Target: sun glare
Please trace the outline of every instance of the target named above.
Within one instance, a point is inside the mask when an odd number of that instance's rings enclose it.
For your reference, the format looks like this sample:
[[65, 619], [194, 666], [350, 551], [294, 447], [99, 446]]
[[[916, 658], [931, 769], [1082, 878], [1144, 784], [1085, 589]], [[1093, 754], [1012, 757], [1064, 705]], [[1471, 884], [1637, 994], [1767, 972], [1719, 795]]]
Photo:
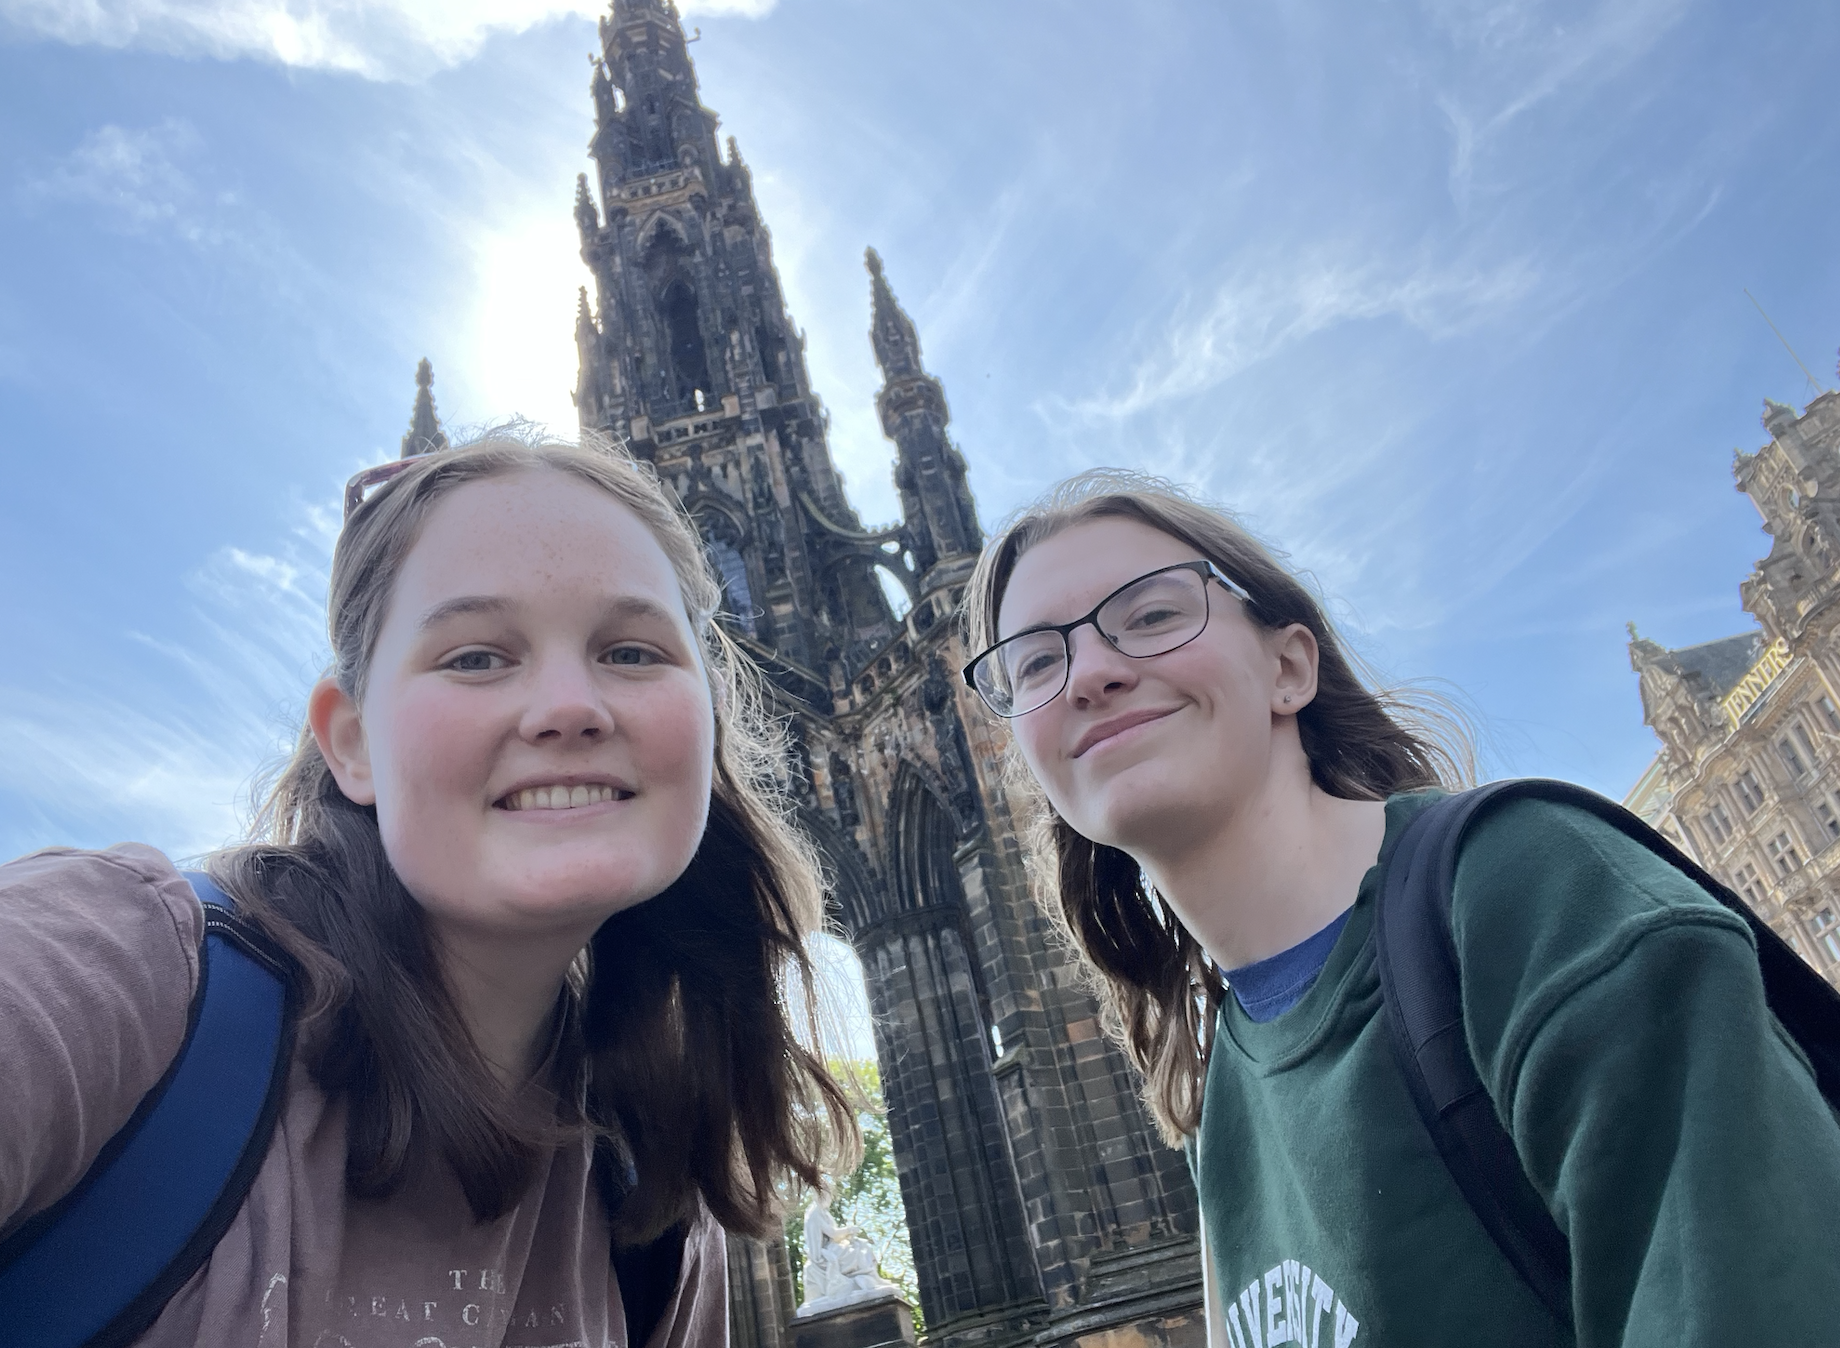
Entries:
[[467, 406], [455, 410], [472, 419], [495, 421], [514, 416], [526, 417], [567, 435], [575, 429], [576, 417], [571, 395], [578, 363], [574, 337], [578, 289], [591, 280], [579, 258], [575, 224], [566, 211], [545, 211], [526, 216], [505, 229], [483, 234], [476, 247], [475, 328], [462, 352], [469, 369], [449, 387], [468, 389]]

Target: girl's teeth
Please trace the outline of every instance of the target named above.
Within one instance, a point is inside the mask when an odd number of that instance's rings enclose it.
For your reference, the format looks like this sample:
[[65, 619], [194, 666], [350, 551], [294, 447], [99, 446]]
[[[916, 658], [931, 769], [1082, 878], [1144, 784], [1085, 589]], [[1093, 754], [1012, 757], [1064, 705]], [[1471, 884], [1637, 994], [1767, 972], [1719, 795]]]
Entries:
[[591, 785], [535, 787], [522, 790], [511, 797], [508, 803], [513, 810], [574, 808], [614, 800], [619, 793], [609, 785]]

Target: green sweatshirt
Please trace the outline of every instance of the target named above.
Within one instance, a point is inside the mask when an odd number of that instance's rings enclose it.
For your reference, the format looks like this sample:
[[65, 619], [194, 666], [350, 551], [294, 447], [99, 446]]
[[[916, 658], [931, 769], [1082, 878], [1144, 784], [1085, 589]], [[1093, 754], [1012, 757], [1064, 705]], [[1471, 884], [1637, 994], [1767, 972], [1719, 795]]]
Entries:
[[[1457, 869], [1453, 920], [1469, 1046], [1529, 1175], [1571, 1243], [1577, 1344], [1649, 1348], [1766, 1343], [1775, 1348], [1840, 1346], [1840, 1130], [1803, 1057], [1766, 1008], [1751, 938], [1742, 922], [1673, 868], [1582, 810], [1520, 799], [1484, 815], [1466, 839]], [[1312, 989], [1292, 1008], [1268, 1023], [1254, 1023], [1230, 996], [1221, 1014], [1192, 1160], [1231, 1347], [1489, 1348], [1573, 1343], [1500, 1254], [1436, 1154], [1393, 1060], [1370, 935], [1380, 867], [1365, 876], [1352, 914]], [[1431, 794], [1389, 799], [1382, 862]]]

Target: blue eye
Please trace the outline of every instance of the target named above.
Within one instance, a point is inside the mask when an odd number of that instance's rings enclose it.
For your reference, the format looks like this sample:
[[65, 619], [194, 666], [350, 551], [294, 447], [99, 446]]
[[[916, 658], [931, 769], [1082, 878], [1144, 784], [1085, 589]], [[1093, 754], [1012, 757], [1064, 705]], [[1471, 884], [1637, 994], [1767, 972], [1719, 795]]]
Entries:
[[490, 672], [504, 666], [504, 658], [492, 652], [482, 650], [464, 651], [451, 658], [444, 667], [451, 670], [465, 673]]
[[612, 648], [603, 658], [610, 664], [628, 667], [637, 667], [657, 663], [659, 657], [651, 650], [637, 646], [626, 645]]

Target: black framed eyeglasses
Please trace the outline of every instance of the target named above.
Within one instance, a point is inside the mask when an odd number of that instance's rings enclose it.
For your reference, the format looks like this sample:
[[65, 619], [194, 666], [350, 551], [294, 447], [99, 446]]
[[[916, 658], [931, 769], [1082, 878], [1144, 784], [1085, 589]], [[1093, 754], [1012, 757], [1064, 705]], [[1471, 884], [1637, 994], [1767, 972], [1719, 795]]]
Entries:
[[1109, 594], [1086, 615], [1067, 624], [1038, 626], [992, 645], [964, 666], [963, 677], [994, 715], [1009, 719], [1047, 705], [1064, 689], [1070, 676], [1072, 631], [1089, 623], [1111, 647], [1130, 658], [1148, 658], [1172, 651], [1200, 637], [1209, 620], [1208, 581], [1214, 581], [1248, 605], [1250, 595], [1208, 560], [1199, 559], [1154, 570], [1129, 582]]

